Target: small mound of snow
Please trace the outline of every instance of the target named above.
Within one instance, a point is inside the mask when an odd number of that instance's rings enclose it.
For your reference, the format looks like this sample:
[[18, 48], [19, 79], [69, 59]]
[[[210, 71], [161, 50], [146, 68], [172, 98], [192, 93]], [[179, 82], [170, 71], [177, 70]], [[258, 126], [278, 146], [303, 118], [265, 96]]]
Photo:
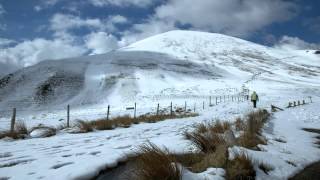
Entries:
[[30, 133], [30, 137], [33, 138], [40, 138], [54, 136], [56, 134], [56, 130], [54, 128], [42, 126], [41, 126], [34, 128]]

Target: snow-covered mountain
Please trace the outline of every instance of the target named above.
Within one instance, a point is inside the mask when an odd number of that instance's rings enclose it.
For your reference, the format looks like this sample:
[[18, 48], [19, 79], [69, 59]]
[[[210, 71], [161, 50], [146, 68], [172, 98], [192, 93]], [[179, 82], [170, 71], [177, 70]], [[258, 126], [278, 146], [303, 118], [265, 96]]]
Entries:
[[81, 105], [111, 104], [115, 105], [143, 101], [147, 102], [154, 99], [168, 96], [207, 95], [216, 95], [226, 93], [236, 93], [236, 89], [240, 90], [241, 86], [245, 85], [252, 89], [265, 93], [272, 90], [279, 91], [290, 88], [299, 89], [303, 88], [303, 92], [320, 88], [320, 56], [315, 54], [314, 51], [290, 50], [271, 48], [236, 38], [219, 34], [189, 31], [171, 31], [166, 33], [157, 35], [135, 43], [127, 47], [105, 54], [53, 61], [44, 61], [36, 65], [22, 69], [6, 76], [0, 80], [0, 108], [17, 107], [25, 108], [50, 107], [60, 106], [64, 104]]

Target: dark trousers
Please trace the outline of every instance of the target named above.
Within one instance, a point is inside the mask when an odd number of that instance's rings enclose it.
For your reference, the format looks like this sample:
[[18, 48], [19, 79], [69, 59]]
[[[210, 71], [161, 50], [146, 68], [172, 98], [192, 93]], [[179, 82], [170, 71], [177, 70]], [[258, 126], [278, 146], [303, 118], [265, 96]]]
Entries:
[[256, 100], [252, 100], [253, 103], [253, 107], [256, 108], [256, 105], [257, 101]]

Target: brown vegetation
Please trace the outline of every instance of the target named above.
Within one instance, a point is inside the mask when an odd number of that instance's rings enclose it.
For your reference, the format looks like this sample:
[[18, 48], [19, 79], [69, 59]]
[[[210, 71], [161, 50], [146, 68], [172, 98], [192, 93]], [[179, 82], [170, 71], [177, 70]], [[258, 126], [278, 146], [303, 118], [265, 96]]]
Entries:
[[176, 160], [168, 151], [169, 150], [162, 150], [158, 147], [155, 145], [151, 143], [147, 144], [149, 145], [144, 145], [140, 146], [138, 153], [137, 151], [137, 156], [135, 170], [133, 171], [133, 175], [132, 179], [139, 180], [151, 180], [149, 179], [160, 180], [164, 179], [167, 180], [180, 180], [181, 178], [181, 168], [178, 164]]
[[226, 178], [229, 180], [254, 180], [256, 175], [254, 168], [250, 159], [246, 154], [242, 153], [237, 153], [239, 154], [236, 154], [233, 160], [228, 161], [226, 168]]

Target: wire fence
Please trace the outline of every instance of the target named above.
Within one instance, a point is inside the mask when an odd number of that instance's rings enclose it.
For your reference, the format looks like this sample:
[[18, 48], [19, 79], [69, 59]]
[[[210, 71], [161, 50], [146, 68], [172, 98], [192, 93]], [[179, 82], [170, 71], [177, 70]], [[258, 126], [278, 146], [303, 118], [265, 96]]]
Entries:
[[81, 106], [72, 106], [66, 105], [61, 107], [49, 109], [50, 108], [42, 108], [30, 110], [30, 109], [15, 108], [2, 110], [0, 112], [0, 130], [6, 129], [14, 127], [14, 123], [18, 121], [22, 121], [26, 123], [28, 127], [36, 126], [38, 124], [58, 125], [62, 123], [68, 123], [68, 124], [80, 119], [85, 120], [93, 120], [107, 117], [110, 119], [118, 116], [129, 115], [133, 117], [147, 114], [170, 113], [175, 112], [181, 109], [186, 112], [193, 112], [198, 113], [210, 107], [225, 103], [231, 103], [229, 102], [237, 103], [249, 100], [249, 95], [242, 93], [237, 93], [237, 94], [214, 96], [197, 96], [193, 95], [180, 97], [174, 96], [176, 97], [168, 100], [165, 98], [161, 98], [161, 100], [153, 104], [138, 101], [131, 104], [127, 104], [122, 106], [115, 106], [109, 105], [97, 107]]

